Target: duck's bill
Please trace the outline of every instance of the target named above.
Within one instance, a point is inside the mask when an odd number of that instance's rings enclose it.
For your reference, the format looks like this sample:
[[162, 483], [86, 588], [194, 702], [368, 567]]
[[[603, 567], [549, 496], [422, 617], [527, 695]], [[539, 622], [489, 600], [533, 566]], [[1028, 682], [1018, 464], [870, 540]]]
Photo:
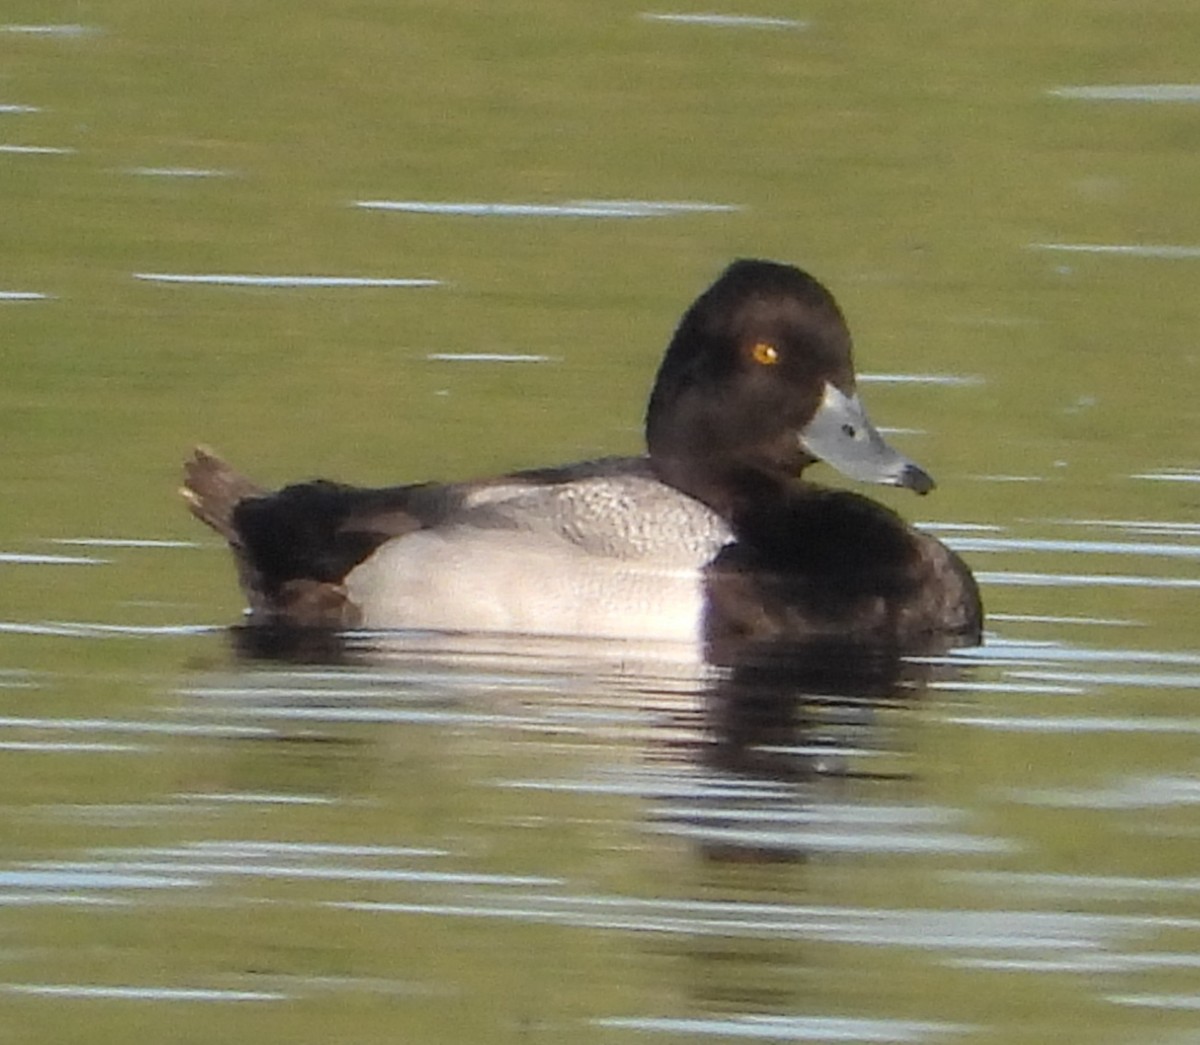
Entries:
[[935, 482], [927, 472], [889, 446], [868, 418], [857, 395], [849, 396], [827, 382], [824, 396], [816, 414], [800, 434], [800, 442], [809, 453], [829, 464], [847, 476], [862, 481], [905, 487], [923, 495], [934, 488]]

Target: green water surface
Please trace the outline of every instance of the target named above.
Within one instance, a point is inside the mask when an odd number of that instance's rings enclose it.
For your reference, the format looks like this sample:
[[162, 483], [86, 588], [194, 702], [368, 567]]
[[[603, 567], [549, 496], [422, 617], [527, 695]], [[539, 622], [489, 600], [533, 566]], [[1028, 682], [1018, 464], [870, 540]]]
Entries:
[[[0, 151], [0, 292], [46, 295], [0, 302], [0, 553], [96, 557], [102, 564], [0, 562], [1, 856], [12, 872], [222, 841], [431, 848], [414, 868], [547, 879], [520, 894], [747, 905], [846, 910], [1002, 911], [1114, 919], [1070, 939], [1081, 953], [1150, 955], [1106, 972], [986, 966], [931, 919], [926, 944], [655, 924], [565, 925], [559, 917], [449, 913], [479, 901], [418, 884], [403, 899], [420, 913], [343, 906], [397, 901], [394, 885], [363, 878], [235, 876], [193, 892], [112, 887], [109, 906], [69, 902], [72, 886], [28, 887], [0, 876], [0, 1041], [184, 1041], [608, 1042], [712, 1039], [1186, 1043], [1200, 1033], [1200, 982], [1195, 964], [1200, 842], [1194, 819], [1197, 592], [1187, 587], [983, 583], [995, 639], [1108, 652], [1118, 681], [1076, 680], [1058, 697], [1003, 685], [989, 666], [898, 724], [902, 784], [840, 783], [824, 800], [954, 809], [957, 830], [999, 843], [979, 851], [829, 853], [779, 865], [707, 860], [683, 838], [656, 834], [646, 789], [585, 795], [496, 784], [641, 773], [670, 744], [659, 734], [488, 721], [545, 703], [544, 691], [520, 676], [470, 686], [464, 706], [485, 720], [295, 727], [213, 711], [196, 687], [302, 684], [234, 661], [222, 634], [55, 634], [48, 621], [150, 629], [229, 624], [241, 606], [225, 551], [189, 517], [174, 494], [183, 455], [205, 441], [267, 484], [320, 475], [369, 484], [465, 476], [639, 449], [642, 408], [661, 350], [683, 308], [735, 256], [764, 256], [799, 264], [829, 283], [846, 310], [865, 375], [938, 375], [953, 382], [865, 382], [871, 413], [940, 483], [928, 500], [886, 490], [873, 494], [920, 521], [990, 527], [1015, 538], [1078, 538], [1071, 521], [1200, 523], [1200, 486], [1145, 475], [1196, 474], [1200, 348], [1200, 101], [1103, 101], [1053, 95], [1067, 86], [1199, 83], [1200, 9], [1188, 2], [733, 2], [721, 13], [795, 20], [794, 26], [692, 24], [648, 18], [641, 2], [17, 2], [0, 11], [0, 107], [0, 144], [62, 151]], [[1090, 555], [1062, 549], [967, 553], [976, 570], [1197, 580], [1196, 540], [1190, 556]], [[579, 199], [705, 202], [730, 208], [632, 218], [466, 216], [377, 212], [353, 204], [374, 199], [555, 205]], [[429, 288], [282, 288], [166, 284], [134, 278], [149, 273], [435, 278]], [[1053, 714], [1159, 724], [1152, 730], [990, 730], [966, 722]], [[37, 992], [53, 985], [256, 991], [269, 998], [161, 1000]], [[989, 887], [987, 874], [1080, 876], [1093, 884], [1020, 897]], [[1105, 788], [1143, 779], [1178, 781], [1184, 798], [1103, 802]], [[199, 542], [199, 547], [52, 544], [94, 538]], [[95, 721], [174, 723], [164, 734], [113, 731]], [[1061, 246], [1185, 247], [1174, 253], [1062, 251]], [[194, 796], [291, 795], [314, 803], [209, 801]], [[431, 355], [546, 356], [543, 362], [438, 360]], [[94, 750], [37, 750], [44, 739], [108, 743]], [[635, 1027], [630, 1018], [733, 1021]], [[1049, 804], [1013, 799], [1018, 790], [1058, 794]], [[216, 723], [213, 736], [173, 727]]]

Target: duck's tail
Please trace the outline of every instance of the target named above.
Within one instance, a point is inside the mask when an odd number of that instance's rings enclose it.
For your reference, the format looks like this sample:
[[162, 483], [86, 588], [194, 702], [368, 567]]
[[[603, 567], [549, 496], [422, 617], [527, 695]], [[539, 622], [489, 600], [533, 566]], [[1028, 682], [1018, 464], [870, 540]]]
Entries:
[[265, 495], [267, 491], [239, 473], [207, 447], [198, 446], [184, 463], [184, 483], [178, 490], [192, 514], [226, 539], [233, 553], [240, 585], [248, 601], [251, 616], [269, 610], [270, 604], [263, 591], [261, 574], [254, 564], [234, 520], [235, 508], [244, 500]]
[[245, 499], [264, 495], [267, 491], [239, 473], [207, 447], [198, 446], [184, 465], [184, 482], [179, 491], [192, 514], [225, 538], [235, 550], [243, 548], [243, 542], [234, 524], [233, 515], [235, 507]]
[[257, 559], [252, 540], [243, 533], [236, 518], [238, 506], [250, 500], [270, 505], [270, 492], [239, 473], [207, 447], [199, 446], [184, 464], [184, 481], [179, 491], [192, 514], [222, 536], [229, 544], [236, 564], [239, 582], [248, 603], [248, 623], [285, 628], [343, 629], [356, 626], [361, 619], [358, 610], [349, 602], [343, 585], [289, 572], [266, 574]]

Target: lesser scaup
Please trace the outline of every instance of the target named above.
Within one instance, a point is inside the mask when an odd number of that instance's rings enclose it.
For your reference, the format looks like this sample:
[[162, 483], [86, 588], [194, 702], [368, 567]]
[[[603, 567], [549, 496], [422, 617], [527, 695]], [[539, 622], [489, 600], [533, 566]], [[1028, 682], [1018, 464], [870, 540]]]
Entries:
[[891, 448], [868, 420], [856, 392], [849, 331], [832, 296], [817, 280], [790, 265], [739, 259], [684, 313], [660, 367], [646, 413], [647, 456], [601, 459], [477, 481], [367, 489], [319, 480], [268, 493], [201, 448], [187, 463], [183, 493], [193, 513], [229, 540], [254, 623], [341, 628], [415, 628], [651, 639], [849, 641], [917, 648], [934, 641], [966, 645], [979, 641], [983, 614], [972, 574], [953, 552], [868, 497], [801, 481], [803, 469], [821, 459], [855, 479], [906, 487], [924, 495], [935, 486], [929, 474]]

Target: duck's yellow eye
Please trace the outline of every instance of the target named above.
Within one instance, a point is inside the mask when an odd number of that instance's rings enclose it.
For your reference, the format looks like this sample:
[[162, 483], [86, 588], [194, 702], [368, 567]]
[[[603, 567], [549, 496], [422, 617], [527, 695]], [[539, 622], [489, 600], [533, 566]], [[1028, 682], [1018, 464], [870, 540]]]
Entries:
[[774, 345], [766, 342], [757, 342], [753, 347], [751, 354], [753, 359], [758, 363], [762, 365], [774, 365], [778, 363], [779, 359], [779, 351]]

